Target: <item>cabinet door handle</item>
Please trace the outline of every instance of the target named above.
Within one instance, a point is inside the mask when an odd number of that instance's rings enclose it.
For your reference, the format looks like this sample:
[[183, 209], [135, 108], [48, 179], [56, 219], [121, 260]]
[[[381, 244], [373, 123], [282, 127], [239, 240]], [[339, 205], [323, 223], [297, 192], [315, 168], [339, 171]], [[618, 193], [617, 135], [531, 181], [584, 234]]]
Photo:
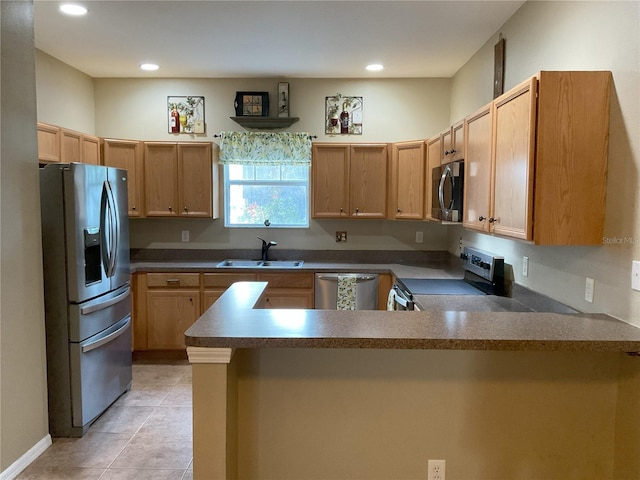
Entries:
[[478, 221], [479, 221], [483, 222], [482, 221], [486, 220], [486, 217], [482, 216], [479, 216]]
[[168, 284], [180, 284], [180, 279], [167, 279], [166, 282]]
[[185, 205], [184, 210], [186, 212], [188, 212], [188, 209]]
[[487, 220], [489, 220], [489, 224], [490, 223], [498, 222], [498, 219], [493, 217], [491, 217]]
[[168, 208], [169, 211], [172, 211], [172, 207], [170, 205]]
[[397, 213], [401, 213], [401, 209], [399, 208], [397, 208]]

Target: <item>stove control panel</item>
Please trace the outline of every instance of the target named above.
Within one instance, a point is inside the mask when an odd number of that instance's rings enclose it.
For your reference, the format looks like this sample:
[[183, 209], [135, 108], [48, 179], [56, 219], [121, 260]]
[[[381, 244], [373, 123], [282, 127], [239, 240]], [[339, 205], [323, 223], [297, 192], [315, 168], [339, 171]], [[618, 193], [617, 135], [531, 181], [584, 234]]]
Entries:
[[464, 247], [461, 257], [464, 261], [464, 269], [477, 275], [485, 279], [490, 282], [496, 281], [498, 276], [502, 282], [504, 278], [504, 258], [499, 256], [470, 247]]

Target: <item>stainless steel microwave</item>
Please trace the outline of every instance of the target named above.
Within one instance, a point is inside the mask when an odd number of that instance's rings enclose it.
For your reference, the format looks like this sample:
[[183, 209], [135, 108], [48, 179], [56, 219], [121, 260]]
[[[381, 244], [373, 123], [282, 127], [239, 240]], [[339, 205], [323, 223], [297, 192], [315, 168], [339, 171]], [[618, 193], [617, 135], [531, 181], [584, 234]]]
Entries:
[[463, 160], [440, 165], [432, 169], [432, 186], [431, 213], [432, 217], [444, 221], [461, 222], [463, 218], [464, 176], [464, 161]]

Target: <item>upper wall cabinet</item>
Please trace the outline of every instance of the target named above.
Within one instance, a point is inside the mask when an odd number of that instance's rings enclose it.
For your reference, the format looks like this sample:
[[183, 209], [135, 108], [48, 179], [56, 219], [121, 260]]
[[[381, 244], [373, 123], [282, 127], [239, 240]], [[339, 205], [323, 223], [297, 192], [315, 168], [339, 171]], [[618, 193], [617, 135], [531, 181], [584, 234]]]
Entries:
[[452, 126], [450, 129], [441, 133], [441, 153], [442, 151], [441, 163], [447, 163], [464, 159], [464, 122], [460, 121]]
[[388, 144], [366, 144], [314, 143], [312, 151], [312, 204], [313, 218], [386, 218], [388, 156]]
[[[610, 72], [541, 72], [538, 76], [524, 82], [499, 97], [489, 106], [466, 120], [465, 226], [483, 231], [530, 241], [542, 245], [601, 245], [604, 223], [611, 78]], [[491, 144], [488, 139], [489, 120], [492, 116]]]
[[37, 126], [38, 136], [38, 158], [40, 163], [64, 162], [65, 163], [85, 163], [97, 165], [100, 163], [100, 157], [99, 138], [94, 136], [48, 124], [38, 122]]
[[487, 232], [494, 221], [489, 219], [493, 213], [492, 208], [493, 188], [492, 167], [493, 163], [492, 154], [492, 140], [493, 104], [489, 104], [465, 120], [465, 166], [463, 212], [463, 226]]
[[391, 178], [392, 184], [391, 212], [392, 218], [399, 219], [420, 220], [424, 219], [425, 199], [425, 141], [420, 141], [395, 143], [392, 147], [392, 174]]
[[211, 143], [207, 142], [177, 143], [173, 142], [144, 142], [144, 183], [145, 213], [147, 217], [199, 217], [208, 218], [217, 217], [217, 210], [213, 205], [214, 193], [214, 175]]
[[104, 165], [123, 169], [127, 171], [128, 185], [128, 209], [130, 217], [140, 217], [144, 215], [144, 210], [142, 201], [143, 197], [143, 147], [141, 142], [132, 140], [106, 139], [102, 139], [102, 157]]
[[56, 126], [38, 122], [37, 125], [38, 151], [38, 159], [40, 163], [45, 163], [60, 162], [60, 144], [61, 132], [60, 128]]
[[[438, 186], [440, 179], [439, 173], [434, 173], [434, 169], [440, 167], [442, 154], [442, 135], [438, 135], [426, 141], [426, 161], [425, 184], [425, 218], [428, 220], [440, 221], [432, 210], [432, 205], [438, 205], [437, 197], [438, 193]], [[437, 198], [434, 200], [434, 194]]]

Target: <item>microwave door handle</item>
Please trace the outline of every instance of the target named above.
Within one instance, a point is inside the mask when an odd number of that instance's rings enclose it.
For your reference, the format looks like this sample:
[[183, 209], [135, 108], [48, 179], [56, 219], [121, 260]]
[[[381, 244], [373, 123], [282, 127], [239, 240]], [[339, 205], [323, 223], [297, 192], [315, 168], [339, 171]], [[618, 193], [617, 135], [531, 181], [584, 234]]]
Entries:
[[445, 214], [448, 209], [445, 207], [444, 200], [444, 184], [448, 175], [451, 174], [451, 169], [450, 165], [446, 165], [444, 168], [440, 179], [438, 191], [438, 197], [441, 209]]

